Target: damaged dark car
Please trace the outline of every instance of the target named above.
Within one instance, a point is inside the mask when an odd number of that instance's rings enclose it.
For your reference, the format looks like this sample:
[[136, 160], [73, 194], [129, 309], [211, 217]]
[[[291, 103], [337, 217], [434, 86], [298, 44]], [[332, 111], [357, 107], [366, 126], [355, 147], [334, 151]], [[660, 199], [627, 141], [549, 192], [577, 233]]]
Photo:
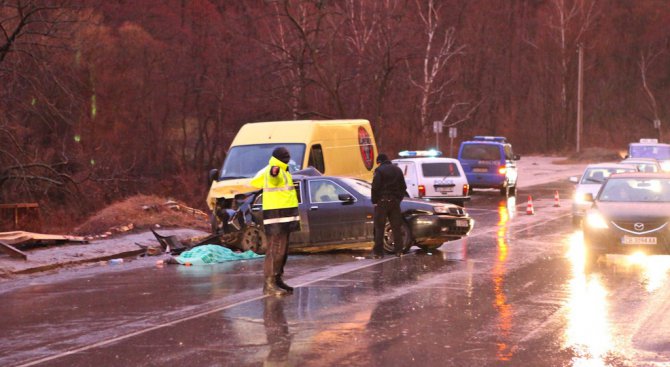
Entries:
[[[345, 249], [371, 249], [373, 241], [373, 205], [370, 198], [371, 186], [369, 182], [351, 178], [323, 176], [313, 168], [294, 173], [293, 177], [298, 195], [301, 224], [301, 230], [291, 234], [289, 248], [290, 252], [312, 252]], [[410, 199], [405, 198], [401, 204], [402, 216], [403, 246], [406, 252], [414, 245], [426, 250], [438, 248], [445, 242], [459, 239], [468, 235], [473, 227], [474, 221], [462, 207], [452, 204]], [[246, 194], [236, 196], [236, 209], [217, 210], [215, 214], [218, 218], [212, 218], [212, 233], [219, 235], [223, 244], [245, 251], [250, 250], [259, 253], [265, 253], [266, 240], [262, 225], [262, 190]], [[389, 222], [387, 222], [384, 235], [384, 249], [388, 252], [393, 252], [393, 237]]]

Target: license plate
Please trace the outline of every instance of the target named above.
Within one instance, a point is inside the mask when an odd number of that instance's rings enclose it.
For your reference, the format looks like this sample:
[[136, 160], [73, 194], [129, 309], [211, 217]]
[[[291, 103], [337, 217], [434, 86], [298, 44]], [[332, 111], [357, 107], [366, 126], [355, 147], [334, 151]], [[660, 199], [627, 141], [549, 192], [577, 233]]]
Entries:
[[441, 193], [448, 193], [453, 192], [453, 187], [436, 187], [437, 191]]
[[656, 245], [657, 243], [657, 238], [655, 237], [639, 237], [623, 236], [621, 242], [622, 240], [622, 244], [627, 245]]
[[488, 172], [488, 169], [486, 168], [473, 168], [473, 170], [472, 171], [476, 173], [484, 173]]
[[468, 227], [468, 221], [466, 220], [462, 220], [456, 220], [456, 226], [459, 227]]

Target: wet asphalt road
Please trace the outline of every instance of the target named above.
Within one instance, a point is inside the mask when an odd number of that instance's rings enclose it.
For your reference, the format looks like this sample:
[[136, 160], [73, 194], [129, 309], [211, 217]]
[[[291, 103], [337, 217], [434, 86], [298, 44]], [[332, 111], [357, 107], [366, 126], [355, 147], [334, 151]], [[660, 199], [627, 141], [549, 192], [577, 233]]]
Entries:
[[[467, 209], [476, 220], [475, 230], [468, 239], [446, 244], [432, 254], [415, 251], [401, 258], [387, 257], [380, 260], [356, 259], [366, 253], [352, 252], [289, 256], [286, 282], [297, 287], [294, 295], [280, 299], [261, 296], [262, 259], [203, 267], [155, 266], [156, 258], [145, 258], [115, 266], [92, 266], [0, 283], [1, 366], [271, 366], [328, 366], [333, 365], [380, 366], [670, 366], [670, 283], [667, 278], [670, 259], [664, 256], [636, 258], [610, 256], [593, 272], [584, 273], [579, 232], [571, 226], [568, 184], [558, 183], [520, 190], [516, 199], [503, 200], [493, 191], [477, 191]], [[527, 195], [533, 194], [536, 215], [526, 215]], [[561, 190], [561, 207], [553, 207], [553, 190]]]

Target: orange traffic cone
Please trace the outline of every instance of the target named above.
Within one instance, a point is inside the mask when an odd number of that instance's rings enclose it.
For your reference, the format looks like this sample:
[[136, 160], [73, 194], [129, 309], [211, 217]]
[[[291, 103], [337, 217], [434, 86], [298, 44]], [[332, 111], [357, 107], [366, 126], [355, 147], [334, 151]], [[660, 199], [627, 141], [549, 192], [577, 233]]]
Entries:
[[532, 215], [534, 214], [534, 210], [532, 200], [532, 198], [529, 194], [528, 199], [526, 213], [528, 215]]
[[559, 194], [557, 190], [555, 191], [554, 200], [554, 207], [560, 207], [559, 196]]

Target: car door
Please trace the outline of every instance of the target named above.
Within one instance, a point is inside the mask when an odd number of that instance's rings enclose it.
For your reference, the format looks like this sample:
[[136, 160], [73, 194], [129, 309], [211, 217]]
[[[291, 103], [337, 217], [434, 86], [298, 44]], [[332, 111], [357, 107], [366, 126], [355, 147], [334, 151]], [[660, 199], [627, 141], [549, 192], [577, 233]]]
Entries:
[[308, 201], [308, 215], [310, 244], [324, 244], [345, 242], [353, 233], [360, 229], [352, 228], [351, 220], [347, 219], [350, 211], [349, 207], [355, 204], [355, 202], [347, 203], [342, 201], [338, 198], [340, 194], [348, 194], [354, 196], [341, 185], [330, 179], [322, 178], [324, 179], [312, 179], [308, 181], [307, 193]]
[[415, 198], [418, 196], [418, 191], [417, 174], [415, 162], [401, 161], [393, 162], [402, 170], [407, 188], [407, 192], [410, 197]]

